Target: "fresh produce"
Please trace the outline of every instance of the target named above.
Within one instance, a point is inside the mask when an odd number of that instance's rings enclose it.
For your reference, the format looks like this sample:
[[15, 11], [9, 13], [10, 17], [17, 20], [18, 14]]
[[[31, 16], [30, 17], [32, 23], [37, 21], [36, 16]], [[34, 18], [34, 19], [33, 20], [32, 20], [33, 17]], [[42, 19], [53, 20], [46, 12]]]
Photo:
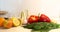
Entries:
[[13, 26], [19, 26], [20, 25], [20, 21], [15, 17], [10, 18], [13, 20]]
[[51, 21], [49, 17], [44, 14], [41, 14], [40, 18], [39, 19], [40, 22], [50, 22]]
[[37, 31], [45, 31], [43, 30], [48, 31], [52, 29], [60, 28], [59, 26], [60, 26], [59, 24], [54, 23], [42, 22], [35, 22], [37, 23], [28, 24], [25, 26], [23, 27], [30, 29]]
[[12, 26], [13, 21], [10, 19], [8, 19], [4, 21], [4, 23], [3, 27], [7, 28], [11, 28]]
[[28, 19], [28, 23], [31, 23], [38, 22], [39, 17], [34, 15], [31, 15]]
[[14, 26], [15, 26], [15, 27], [20, 25], [21, 26], [23, 22], [21, 21], [23, 20], [15, 17], [9, 18], [0, 17], [0, 27], [5, 28], [10, 28]]
[[51, 19], [47, 16], [45, 14], [41, 14], [41, 16], [40, 17], [35, 15], [31, 15], [28, 19], [28, 23], [31, 23], [29, 24], [36, 22], [51, 22]]
[[0, 17], [0, 26], [1, 28], [3, 26], [3, 22], [6, 20], [4, 18]]
[[33, 30], [30, 32], [49, 32], [49, 30]]
[[20, 25], [21, 27], [23, 23], [22, 19], [18, 19], [20, 23]]
[[[25, 21], [27, 17], [27, 14], [26, 14], [27, 12], [26, 13], [24, 11], [21, 11], [21, 13], [20, 13], [20, 20], [22, 24], [26, 24], [26, 21]], [[26, 14], [26, 15], [25, 15]]]

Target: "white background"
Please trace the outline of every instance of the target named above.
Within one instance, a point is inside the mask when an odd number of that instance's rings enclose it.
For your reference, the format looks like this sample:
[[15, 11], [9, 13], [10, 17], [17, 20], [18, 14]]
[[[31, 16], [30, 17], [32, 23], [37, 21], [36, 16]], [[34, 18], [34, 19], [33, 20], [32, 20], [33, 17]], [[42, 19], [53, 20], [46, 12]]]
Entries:
[[[25, 11], [25, 9], [29, 10], [29, 17], [31, 14], [38, 15], [38, 13], [42, 13], [47, 15], [48, 16], [53, 19], [57, 19], [58, 21], [59, 17], [60, 12], [59, 14], [60, 10], [60, 0], [23, 0], [23, 3], [22, 1], [22, 0], [0, 0], [1, 4], [0, 2], [0, 10], [4, 10], [10, 12], [6, 15], [4, 16], [8, 17], [15, 16], [16, 18], [19, 14], [20, 8]], [[22, 7], [21, 5], [22, 4]], [[21, 3], [21, 2], [22, 2], [22, 3]]]
[[9, 13], [6, 15], [3, 16], [5, 17], [12, 17], [13, 16], [18, 17], [20, 11], [21, 5], [22, 0], [0, 0], [0, 10], [3, 11], [7, 11]]

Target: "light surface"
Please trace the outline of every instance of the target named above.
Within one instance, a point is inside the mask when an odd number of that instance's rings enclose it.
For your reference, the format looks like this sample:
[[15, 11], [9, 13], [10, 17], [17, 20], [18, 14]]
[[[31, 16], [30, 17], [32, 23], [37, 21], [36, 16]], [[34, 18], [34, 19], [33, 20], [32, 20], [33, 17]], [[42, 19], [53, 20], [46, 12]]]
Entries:
[[18, 26], [20, 27], [13, 27], [9, 29], [2, 29], [1, 27], [0, 32], [31, 32], [31, 29], [26, 29], [22, 27]]

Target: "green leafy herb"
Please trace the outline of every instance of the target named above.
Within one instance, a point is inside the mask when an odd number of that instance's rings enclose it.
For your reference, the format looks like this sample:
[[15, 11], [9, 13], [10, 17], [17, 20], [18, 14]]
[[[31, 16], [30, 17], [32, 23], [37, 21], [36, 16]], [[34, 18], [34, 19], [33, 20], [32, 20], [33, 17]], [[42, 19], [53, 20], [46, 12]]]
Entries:
[[51, 23], [43, 22], [38, 22], [36, 23], [28, 24], [25, 26], [23, 27], [34, 30], [35, 31], [39, 30], [41, 32], [45, 30], [46, 31], [48, 31], [52, 29], [60, 28], [60, 25], [55, 23]]

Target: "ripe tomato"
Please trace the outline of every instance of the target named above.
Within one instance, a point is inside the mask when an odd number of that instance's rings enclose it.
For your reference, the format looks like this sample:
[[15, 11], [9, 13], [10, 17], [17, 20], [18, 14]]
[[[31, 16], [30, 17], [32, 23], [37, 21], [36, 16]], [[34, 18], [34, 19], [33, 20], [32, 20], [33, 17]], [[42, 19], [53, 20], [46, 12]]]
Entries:
[[39, 18], [38, 16], [32, 15], [28, 18], [28, 23], [31, 23], [38, 22]]
[[50, 22], [51, 21], [49, 17], [43, 14], [41, 14], [39, 21], [42, 22]]

